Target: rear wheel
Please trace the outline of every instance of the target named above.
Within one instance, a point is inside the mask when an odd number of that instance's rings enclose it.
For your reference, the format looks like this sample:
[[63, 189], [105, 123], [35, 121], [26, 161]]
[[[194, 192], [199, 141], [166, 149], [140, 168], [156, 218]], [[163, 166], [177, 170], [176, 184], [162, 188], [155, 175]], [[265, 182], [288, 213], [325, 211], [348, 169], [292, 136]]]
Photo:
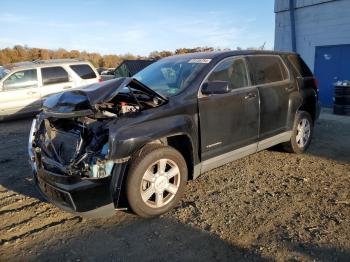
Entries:
[[179, 152], [173, 148], [160, 145], [149, 145], [135, 155], [132, 161], [128, 175], [126, 188], [128, 201], [132, 210], [138, 215], [142, 217], [153, 217], [165, 213], [175, 206], [182, 196], [184, 192], [187, 180], [187, 168], [185, 160]]
[[288, 152], [295, 153], [299, 154], [304, 152], [309, 146], [311, 141], [313, 129], [313, 122], [311, 117], [309, 113], [305, 111], [299, 111], [296, 115], [292, 132], [291, 140], [287, 142], [282, 144], [283, 148]]

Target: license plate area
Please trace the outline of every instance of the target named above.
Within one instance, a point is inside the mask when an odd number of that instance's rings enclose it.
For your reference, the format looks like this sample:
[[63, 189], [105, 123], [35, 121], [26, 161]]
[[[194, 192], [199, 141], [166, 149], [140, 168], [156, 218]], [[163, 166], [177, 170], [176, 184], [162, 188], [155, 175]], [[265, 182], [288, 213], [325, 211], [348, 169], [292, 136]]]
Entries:
[[42, 179], [38, 178], [38, 185], [41, 191], [46, 195], [49, 200], [51, 200], [61, 206], [75, 211], [76, 209], [73, 201], [71, 195], [67, 192], [63, 191], [52, 186], [43, 181]]

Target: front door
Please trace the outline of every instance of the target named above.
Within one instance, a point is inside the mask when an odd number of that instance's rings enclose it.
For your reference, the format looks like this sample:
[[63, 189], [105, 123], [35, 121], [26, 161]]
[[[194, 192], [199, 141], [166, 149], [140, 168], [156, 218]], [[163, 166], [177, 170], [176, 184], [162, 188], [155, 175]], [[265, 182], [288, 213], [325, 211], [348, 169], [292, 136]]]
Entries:
[[234, 150], [241, 147], [257, 142], [258, 137], [259, 117], [259, 95], [256, 87], [251, 87], [247, 71], [245, 58], [236, 57], [232, 58], [227, 58], [220, 62], [210, 74], [204, 82], [205, 84], [211, 81], [228, 81], [231, 92], [224, 94], [215, 94], [207, 96], [200, 94], [198, 102], [199, 106], [202, 161]]
[[37, 69], [29, 69], [15, 72], [9, 75], [3, 82], [2, 87], [0, 87], [0, 116], [10, 116], [16, 114], [17, 115], [36, 111], [40, 109], [41, 103], [41, 99], [40, 92], [38, 86], [38, 82]]

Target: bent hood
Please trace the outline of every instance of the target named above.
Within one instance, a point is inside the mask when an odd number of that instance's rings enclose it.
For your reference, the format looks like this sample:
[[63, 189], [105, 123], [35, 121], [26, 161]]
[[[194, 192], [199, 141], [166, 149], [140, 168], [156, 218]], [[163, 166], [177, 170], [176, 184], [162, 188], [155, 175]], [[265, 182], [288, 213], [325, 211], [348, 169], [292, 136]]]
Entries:
[[111, 100], [127, 86], [135, 90], [138, 90], [146, 93], [153, 97], [156, 97], [163, 101], [167, 101], [167, 98], [156, 92], [135, 79], [127, 77], [110, 80], [100, 83], [90, 85], [83, 88], [79, 88], [49, 96], [44, 102], [43, 106], [43, 110], [45, 113], [66, 114], [71, 114], [79, 112], [83, 115], [93, 114], [94, 109], [96, 104], [107, 102]]

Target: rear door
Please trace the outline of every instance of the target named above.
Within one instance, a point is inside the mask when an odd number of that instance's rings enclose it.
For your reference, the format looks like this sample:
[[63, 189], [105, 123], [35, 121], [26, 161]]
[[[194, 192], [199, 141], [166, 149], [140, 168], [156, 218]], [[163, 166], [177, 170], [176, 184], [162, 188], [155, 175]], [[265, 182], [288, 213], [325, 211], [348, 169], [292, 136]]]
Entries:
[[37, 69], [28, 69], [26, 70], [20, 70], [13, 73], [8, 76], [3, 82], [2, 87], [0, 87], [0, 116], [10, 116], [10, 115], [27, 113], [36, 111], [41, 107], [40, 91], [38, 87], [38, 78]]
[[205, 96], [200, 93], [198, 102], [199, 106], [202, 161], [214, 157], [226, 153], [243, 146], [255, 143], [258, 138], [259, 114], [259, 97], [257, 87], [251, 87], [245, 59], [240, 57], [227, 58], [220, 62], [208, 76], [203, 84], [212, 81], [228, 81], [231, 89], [230, 93]]
[[248, 57], [249, 66], [254, 84], [258, 88], [260, 97], [260, 119], [259, 138], [260, 140], [266, 138], [276, 135], [288, 129], [288, 120], [289, 98], [292, 93], [297, 91], [297, 87], [294, 83], [290, 81], [290, 74], [282, 58], [278, 55], [254, 55]]
[[41, 68], [41, 95], [43, 99], [49, 95], [55, 93], [61, 92], [71, 88], [74, 87], [74, 83], [73, 79], [69, 76], [68, 72], [61, 66], [51, 66], [49, 67], [45, 67]]

